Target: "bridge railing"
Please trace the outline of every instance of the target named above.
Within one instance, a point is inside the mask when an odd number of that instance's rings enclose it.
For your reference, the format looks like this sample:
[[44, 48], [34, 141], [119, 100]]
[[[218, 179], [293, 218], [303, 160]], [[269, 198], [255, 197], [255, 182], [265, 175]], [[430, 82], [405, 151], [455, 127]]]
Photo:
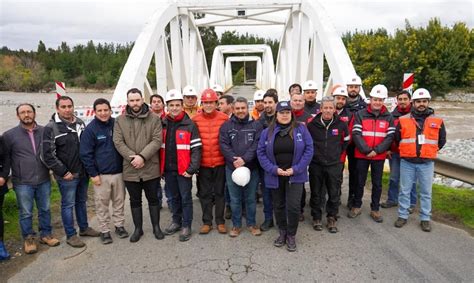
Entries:
[[439, 156], [435, 161], [435, 172], [438, 174], [458, 180], [471, 184], [474, 184], [474, 164], [470, 162], [460, 160], [444, 156]]

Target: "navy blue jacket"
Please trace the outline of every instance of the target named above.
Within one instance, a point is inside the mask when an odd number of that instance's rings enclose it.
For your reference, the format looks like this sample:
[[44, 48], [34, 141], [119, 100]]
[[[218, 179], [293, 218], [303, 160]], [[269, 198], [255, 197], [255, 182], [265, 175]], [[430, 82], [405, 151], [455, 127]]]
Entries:
[[122, 172], [122, 157], [115, 148], [113, 140], [113, 131], [115, 119], [111, 118], [105, 123], [95, 118], [88, 125], [83, 132], [81, 136], [80, 147], [80, 157], [87, 172], [92, 177], [102, 174], [117, 174]]
[[[312, 138], [305, 125], [300, 122], [297, 127], [293, 130], [294, 146], [294, 154], [292, 162], [292, 168], [294, 173], [290, 178], [290, 183], [304, 183], [308, 181], [308, 166], [312, 160], [314, 148]], [[268, 128], [262, 131], [257, 150], [257, 155], [261, 165], [265, 172], [264, 177], [266, 188], [276, 189], [279, 187], [279, 184], [277, 172], [278, 167], [276, 163], [274, 152], [274, 141], [276, 136], [280, 130], [280, 126], [276, 125], [271, 137], [268, 137]]]
[[233, 165], [234, 157], [241, 157], [245, 162], [245, 166], [251, 169], [257, 168], [258, 162], [256, 152], [261, 132], [263, 128], [262, 123], [258, 120], [250, 120], [248, 115], [242, 120], [239, 119], [234, 115], [221, 126], [219, 133], [219, 142], [222, 154], [224, 155], [226, 166], [232, 170], [236, 169]]

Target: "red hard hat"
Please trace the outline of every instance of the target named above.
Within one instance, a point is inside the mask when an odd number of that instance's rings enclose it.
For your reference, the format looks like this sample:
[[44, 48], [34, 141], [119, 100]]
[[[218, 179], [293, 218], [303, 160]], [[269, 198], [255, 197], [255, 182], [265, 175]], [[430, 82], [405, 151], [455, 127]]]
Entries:
[[202, 92], [201, 97], [201, 102], [211, 102], [215, 101], [216, 102], [218, 101], [218, 97], [215, 91], [211, 89], [206, 89]]

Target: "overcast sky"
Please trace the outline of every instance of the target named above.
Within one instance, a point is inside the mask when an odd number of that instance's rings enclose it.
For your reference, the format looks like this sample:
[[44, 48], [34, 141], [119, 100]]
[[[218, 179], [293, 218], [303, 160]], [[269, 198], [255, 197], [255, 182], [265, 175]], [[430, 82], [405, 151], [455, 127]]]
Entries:
[[[56, 48], [62, 41], [66, 41], [70, 46], [92, 40], [96, 42], [110, 42], [123, 43], [135, 40], [145, 24], [156, 10], [161, 6], [164, 1], [156, 0], [141, 0], [135, 1], [113, 0], [89, 0], [61, 1], [39, 0], [0, 0], [0, 46], [6, 46], [12, 49], [36, 50], [39, 40], [45, 42], [46, 46]], [[333, 20], [335, 27], [341, 34], [347, 31], [374, 29], [383, 27], [392, 33], [395, 29], [404, 27], [407, 18], [413, 26], [426, 25], [430, 18], [439, 17], [443, 25], [451, 25], [456, 22], [461, 21], [467, 23], [470, 28], [474, 28], [474, 9], [472, 0], [447, 0], [443, 1], [427, 0], [374, 0], [370, 1], [362, 0], [320, 0]], [[263, 37], [280, 38], [282, 27], [255, 27], [223, 28], [219, 27], [215, 30], [220, 34], [226, 30], [236, 30], [242, 33], [247, 31]]]

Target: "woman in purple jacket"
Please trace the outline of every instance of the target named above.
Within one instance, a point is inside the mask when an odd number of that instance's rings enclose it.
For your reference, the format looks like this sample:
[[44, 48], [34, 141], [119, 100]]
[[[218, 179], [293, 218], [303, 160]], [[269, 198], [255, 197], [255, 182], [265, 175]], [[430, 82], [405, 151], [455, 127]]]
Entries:
[[257, 155], [261, 165], [265, 172], [265, 181], [266, 187], [272, 189], [273, 204], [275, 216], [280, 232], [279, 237], [274, 241], [274, 245], [281, 248], [286, 242], [288, 251], [296, 251], [296, 244], [295, 237], [297, 230], [299, 220], [300, 208], [300, 202], [304, 183], [308, 181], [308, 172], [307, 168], [313, 156], [313, 141], [309, 133], [304, 125], [297, 122], [295, 118], [292, 114], [290, 104], [286, 101], [282, 101], [277, 104], [276, 111], [276, 120], [266, 129], [262, 133], [258, 144]]

